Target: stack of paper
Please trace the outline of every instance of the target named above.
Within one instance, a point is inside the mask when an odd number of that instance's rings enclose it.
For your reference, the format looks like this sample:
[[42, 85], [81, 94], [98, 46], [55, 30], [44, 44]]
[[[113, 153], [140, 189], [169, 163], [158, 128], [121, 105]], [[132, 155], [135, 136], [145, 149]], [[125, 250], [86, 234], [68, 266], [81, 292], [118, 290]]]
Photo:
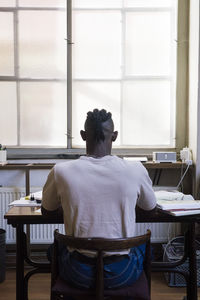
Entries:
[[193, 210], [188, 209], [182, 210], [183, 209], [177, 210], [173, 210], [165, 211], [171, 215], [176, 216], [182, 216], [193, 215], [200, 214], [200, 208], [198, 209], [191, 209]]
[[38, 203], [37, 200], [41, 201], [42, 199], [42, 191], [40, 191], [38, 192], [32, 193], [31, 195], [24, 197], [23, 197], [18, 200], [16, 200], [10, 203], [9, 206], [26, 206], [30, 207], [35, 206], [33, 207], [37, 206], [41, 206], [41, 203]]
[[26, 206], [30, 207], [34, 206], [33, 207], [37, 206], [41, 206], [41, 204], [40, 204], [35, 201], [27, 200], [23, 198], [19, 199], [21, 200], [16, 200], [10, 203], [9, 202], [9, 206]]
[[158, 191], [159, 192], [155, 192], [155, 193], [157, 200], [157, 207], [168, 213], [172, 215], [179, 216], [187, 215], [200, 214], [200, 200], [194, 200], [194, 198], [190, 195], [185, 195], [182, 193], [178, 192], [174, 192]]
[[167, 202], [169, 201], [162, 200], [158, 200], [157, 202], [157, 206], [158, 206], [162, 209], [195, 209], [199, 208], [200, 210], [200, 200], [178, 200]]
[[196, 214], [200, 214], [200, 200], [176, 200], [168, 202], [169, 201], [162, 200], [158, 200], [157, 203], [157, 207], [171, 214], [176, 216], [189, 215]]

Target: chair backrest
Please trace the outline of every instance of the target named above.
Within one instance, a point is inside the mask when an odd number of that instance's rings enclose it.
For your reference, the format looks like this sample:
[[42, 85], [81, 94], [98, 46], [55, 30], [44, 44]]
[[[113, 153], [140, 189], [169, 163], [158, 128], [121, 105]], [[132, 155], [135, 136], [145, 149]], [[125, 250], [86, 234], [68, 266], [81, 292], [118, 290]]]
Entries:
[[103, 299], [104, 290], [103, 257], [104, 252], [129, 249], [146, 243], [146, 248], [144, 261], [143, 265], [146, 276], [148, 281], [149, 287], [150, 292], [150, 283], [151, 263], [150, 256], [151, 258], [150, 249], [150, 241], [151, 233], [148, 229], [146, 234], [139, 236], [127, 238], [114, 239], [98, 238], [77, 238], [70, 236], [64, 235], [59, 233], [57, 229], [54, 232], [54, 249], [52, 271], [52, 281], [55, 281], [58, 274], [58, 264], [57, 260], [58, 254], [58, 243], [61, 243], [66, 246], [76, 249], [89, 250], [97, 252], [96, 269], [97, 270], [96, 275], [96, 299]]

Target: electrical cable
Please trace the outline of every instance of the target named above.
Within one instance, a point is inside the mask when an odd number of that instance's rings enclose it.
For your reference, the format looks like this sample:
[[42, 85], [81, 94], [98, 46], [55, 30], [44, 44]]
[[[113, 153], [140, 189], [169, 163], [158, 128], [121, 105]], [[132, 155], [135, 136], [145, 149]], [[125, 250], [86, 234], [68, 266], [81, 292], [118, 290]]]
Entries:
[[[184, 240], [184, 236], [177, 236], [168, 241], [168, 242], [165, 246], [163, 253], [163, 261], [175, 261], [175, 257], [176, 258], [178, 259], [180, 259], [180, 257], [178, 258], [177, 255], [176, 248], [177, 246], [181, 247], [180, 246], [184, 247]], [[200, 251], [196, 250], [196, 257], [199, 258], [200, 256]], [[195, 238], [195, 243], [199, 245], [200, 245], [200, 242], [196, 239]], [[179, 255], [182, 257], [183, 256], [184, 252], [184, 248], [183, 249], [183, 253], [181, 253], [182, 255]], [[177, 242], [174, 244], [173, 246], [173, 242]], [[170, 249], [170, 252], [167, 250]]]
[[187, 166], [187, 167], [179, 182], [177, 186], [175, 187], [178, 189], [184, 178], [190, 166], [189, 162]]
[[171, 247], [170, 249], [171, 253], [171, 257], [173, 257], [173, 258], [170, 258], [168, 254], [167, 256], [166, 254], [170, 245], [172, 246], [172, 242], [178, 240], [178, 239], [183, 241], [184, 240], [184, 236], [179, 236], [175, 237], [169, 241], [166, 245], [164, 249], [163, 256], [163, 261], [174, 261], [174, 258], [175, 256], [176, 258], [177, 254], [175, 250], [175, 247]]
[[[181, 166], [181, 179], [183, 175], [183, 163]], [[182, 180], [181, 185], [180, 191], [183, 192], [183, 182]]]

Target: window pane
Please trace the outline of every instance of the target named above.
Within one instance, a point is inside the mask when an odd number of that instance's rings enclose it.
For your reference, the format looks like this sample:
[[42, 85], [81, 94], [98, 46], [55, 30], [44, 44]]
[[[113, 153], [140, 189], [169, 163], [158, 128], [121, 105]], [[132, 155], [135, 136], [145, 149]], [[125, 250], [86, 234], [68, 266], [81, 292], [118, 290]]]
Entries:
[[121, 15], [119, 12], [107, 11], [100, 11], [90, 12], [76, 11], [74, 14], [74, 20], [73, 24], [74, 30], [73, 40], [75, 43], [73, 50], [74, 60], [73, 58], [74, 76], [76, 78], [119, 78], [121, 73], [120, 65], [121, 63], [121, 52], [120, 48], [121, 44]]
[[[80, 136], [80, 130], [84, 128], [84, 123], [86, 118], [87, 112], [92, 110], [96, 108], [101, 109], [105, 109], [111, 112], [112, 114], [115, 125], [115, 129], [119, 131], [120, 123], [120, 82], [75, 82], [73, 88], [74, 86], [73, 95], [73, 131], [72, 135], [73, 137], [72, 141], [74, 146], [85, 145]], [[113, 145], [119, 145], [120, 141], [120, 135], [117, 140]]]
[[16, 90], [16, 84], [12, 82], [1, 82], [0, 85], [0, 105], [1, 109], [0, 110], [0, 143], [7, 146], [10, 145], [16, 145], [17, 143], [17, 111]]
[[64, 40], [66, 37], [66, 13], [63, 11], [19, 11], [19, 40], [20, 62], [20, 77], [53, 78], [62, 78], [66, 76], [66, 41]]
[[74, 0], [73, 3], [73, 7], [80, 8], [117, 8], [122, 7], [122, 1], [124, 0], [83, 0]]
[[20, 6], [29, 7], [65, 7], [66, 5], [66, 0], [19, 0], [19, 4]]
[[0, 75], [8, 76], [13, 75], [14, 75], [14, 49], [13, 28], [13, 13], [4, 12], [0, 12]]
[[177, 0], [124, 0], [124, 5], [127, 7], [170, 7], [176, 4]]
[[29, 83], [25, 82], [20, 84], [21, 100], [20, 114], [21, 118], [21, 145], [46, 146], [66, 146], [66, 120], [67, 116], [66, 111], [66, 83], [37, 83]]
[[[170, 119], [172, 104], [170, 99], [171, 93], [170, 82], [166, 81], [129, 81], [124, 83], [123, 94], [124, 97], [122, 113], [123, 127], [123, 145], [130, 145], [155, 146], [164, 145], [169, 146], [171, 142], [170, 138], [171, 130], [175, 128], [171, 128], [172, 120]], [[174, 120], [174, 112], [172, 117]]]
[[16, 1], [14, 0], [1, 0], [0, 3], [0, 7], [12, 7], [16, 5]]
[[130, 12], [126, 14], [126, 37], [125, 56], [126, 60], [125, 69], [126, 67], [125, 74], [128, 75], [170, 75], [171, 61], [171, 16], [169, 12]]

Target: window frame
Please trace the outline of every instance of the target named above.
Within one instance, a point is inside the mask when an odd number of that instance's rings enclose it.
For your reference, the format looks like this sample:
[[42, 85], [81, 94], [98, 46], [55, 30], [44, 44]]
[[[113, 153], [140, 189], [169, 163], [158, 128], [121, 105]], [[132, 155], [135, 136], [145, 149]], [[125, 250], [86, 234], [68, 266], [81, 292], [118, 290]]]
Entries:
[[[8, 158], [67, 158], [76, 157], [85, 153], [85, 148], [72, 148], [72, 50], [73, 46], [72, 27], [72, 0], [66, 0], [66, 8], [62, 7], [23, 7], [18, 5], [18, 0], [16, 0], [16, 7], [1, 7], [0, 12], [12, 12], [14, 20], [14, 76], [0, 76], [0, 81], [12, 81], [16, 82], [17, 106], [18, 111], [17, 120], [17, 146], [8, 146]], [[19, 78], [19, 72], [18, 70], [19, 60], [18, 22], [18, 14], [20, 10], [41, 10], [66, 10], [67, 18], [66, 24], [67, 28], [67, 35], [66, 39], [67, 45], [67, 64], [66, 68], [67, 74], [67, 143], [66, 147], [57, 148], [53, 147], [27, 147], [19, 146], [20, 142], [20, 100], [19, 85], [20, 81], [27, 81], [31, 82], [38, 81], [57, 81], [54, 79], [49, 79]], [[151, 158], [153, 151], [174, 151], [178, 152], [182, 148], [187, 145], [188, 141], [188, 69], [188, 47], [189, 25], [189, 4], [187, 0], [178, 1], [178, 13], [177, 36], [177, 69], [176, 92], [176, 115], [175, 120], [176, 124], [175, 135], [175, 147], [144, 147], [131, 147], [125, 148], [121, 147], [113, 148], [112, 154], [123, 155], [144, 155]], [[59, 79], [58, 81], [65, 81], [65, 80]]]

